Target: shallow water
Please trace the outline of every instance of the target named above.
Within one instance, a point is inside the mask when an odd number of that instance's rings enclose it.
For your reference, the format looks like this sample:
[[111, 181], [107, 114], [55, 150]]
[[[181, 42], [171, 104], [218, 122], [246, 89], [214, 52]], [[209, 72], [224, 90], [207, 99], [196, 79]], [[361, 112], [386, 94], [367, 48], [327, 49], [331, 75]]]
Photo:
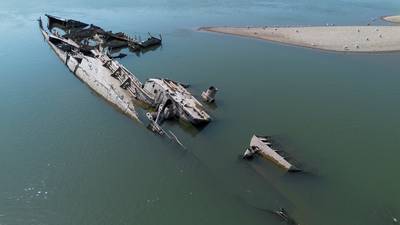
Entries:
[[[288, 1], [235, 0], [207, 1], [99, 1], [95, 4], [88, 1], [19, 1], [1, 2], [0, 7], [0, 57], [2, 68], [0, 87], [1, 102], [0, 119], [0, 224], [257, 224], [283, 224], [267, 211], [284, 206], [300, 224], [318, 225], [357, 224], [363, 225], [392, 224], [392, 217], [400, 218], [400, 183], [397, 176], [400, 140], [399, 106], [396, 101], [400, 98], [399, 54], [351, 54], [331, 53], [253, 40], [195, 31], [198, 26], [221, 25], [282, 25], [367, 24], [382, 15], [395, 14], [400, 8], [398, 1], [322, 1], [310, 0]], [[197, 95], [211, 84], [221, 89], [215, 106], [208, 109], [215, 120], [200, 131], [170, 123], [165, 125], [177, 134], [188, 149], [184, 151], [166, 140], [158, 137], [120, 113], [93, 93], [70, 73], [42, 39], [35, 20], [45, 13], [72, 18], [96, 24], [106, 29], [144, 36], [148, 32], [163, 34], [164, 46], [139, 57], [132, 54], [120, 60], [142, 80], [151, 77], [163, 76], [191, 84], [191, 91]], [[273, 136], [281, 148], [310, 173], [288, 175], [267, 161], [242, 162], [238, 157], [244, 150], [253, 133]]]

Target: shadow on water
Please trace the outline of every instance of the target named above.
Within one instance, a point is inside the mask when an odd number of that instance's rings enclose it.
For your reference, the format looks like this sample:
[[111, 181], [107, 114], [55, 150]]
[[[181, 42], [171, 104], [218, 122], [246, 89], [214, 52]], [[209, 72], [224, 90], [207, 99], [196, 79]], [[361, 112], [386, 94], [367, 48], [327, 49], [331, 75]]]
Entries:
[[128, 48], [130, 52], [135, 53], [135, 55], [139, 57], [143, 54], [150, 52], [156, 51], [158, 50], [162, 50], [162, 45], [158, 45], [156, 46], [152, 46], [142, 49], [137, 50], [132, 48]]
[[183, 131], [188, 134], [192, 137], [196, 137], [200, 132], [206, 128], [208, 124], [198, 125], [200, 126], [195, 126], [185, 121], [181, 120], [167, 120], [162, 123], [164, 124], [169, 128], [178, 127]]
[[[132, 56], [135, 55], [136, 57], [140, 57], [145, 54], [151, 52], [159, 50], [162, 50], [162, 45], [158, 45], [154, 46], [151, 46], [146, 48], [138, 49], [132, 48], [128, 46], [118, 47], [108, 47], [108, 52], [113, 55], [120, 53], [125, 54], [128, 56]], [[130, 53], [132, 54], [129, 54]]]
[[204, 102], [202, 103], [208, 108], [206, 109], [215, 110], [218, 108], [218, 105], [215, 101], [210, 103]]

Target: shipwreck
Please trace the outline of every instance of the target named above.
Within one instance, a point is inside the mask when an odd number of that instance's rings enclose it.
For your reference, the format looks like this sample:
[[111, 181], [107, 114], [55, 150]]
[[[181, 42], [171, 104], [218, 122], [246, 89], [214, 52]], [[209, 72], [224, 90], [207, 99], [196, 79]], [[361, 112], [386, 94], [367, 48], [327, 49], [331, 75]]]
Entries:
[[272, 148], [271, 139], [271, 138], [267, 136], [263, 136], [253, 135], [252, 139], [251, 139], [249, 148], [246, 149], [243, 155], [243, 158], [248, 160], [252, 159], [255, 155], [259, 155], [266, 159], [270, 160], [280, 167], [289, 172], [301, 172], [301, 169], [298, 168], [288, 161], [286, 159], [283, 155], [282, 157], [281, 151]]
[[132, 47], [138, 49], [144, 49], [161, 44], [162, 39], [150, 35], [147, 40], [141, 41], [122, 33], [114, 33], [110, 31], [105, 31], [96, 25], [84, 23], [79, 21], [59, 18], [54, 16], [46, 15], [48, 19], [47, 30], [43, 25], [42, 19], [38, 19], [40, 30], [44, 39], [55, 53], [71, 72], [107, 101], [115, 106], [129, 117], [140, 122], [137, 106], [144, 110], [148, 110], [147, 117], [150, 121], [150, 128], [161, 135], [166, 135], [183, 146], [177, 138], [171, 131], [165, 132], [161, 125], [163, 120], [182, 120], [197, 126], [206, 124], [212, 120], [201, 103], [186, 89], [186, 85], [168, 79], [158, 78], [149, 79], [143, 83], [131, 72], [110, 55], [110, 49], [117, 47]]

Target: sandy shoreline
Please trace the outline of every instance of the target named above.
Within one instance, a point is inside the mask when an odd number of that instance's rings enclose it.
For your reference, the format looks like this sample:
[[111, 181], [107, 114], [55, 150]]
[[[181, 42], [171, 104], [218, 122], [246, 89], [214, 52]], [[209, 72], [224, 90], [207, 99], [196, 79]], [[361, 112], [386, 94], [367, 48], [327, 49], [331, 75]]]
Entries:
[[388, 22], [395, 23], [400, 23], [400, 15], [396, 15], [392, 16], [385, 16], [381, 17], [383, 20]]
[[348, 52], [387, 52], [400, 51], [400, 26], [319, 26], [315, 27], [203, 27], [198, 29], [201, 31], [213, 32], [241, 36], [255, 38], [270, 41], [305, 47], [331, 51]]

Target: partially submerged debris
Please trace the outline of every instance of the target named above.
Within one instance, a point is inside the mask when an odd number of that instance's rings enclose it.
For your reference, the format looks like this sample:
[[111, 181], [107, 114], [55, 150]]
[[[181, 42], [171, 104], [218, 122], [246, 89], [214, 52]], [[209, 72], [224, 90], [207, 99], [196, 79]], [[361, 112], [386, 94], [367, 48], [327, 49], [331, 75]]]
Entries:
[[253, 135], [253, 136], [250, 142], [250, 147], [246, 149], [246, 150], [243, 156], [244, 159], [250, 159], [256, 155], [257, 154], [258, 154], [272, 161], [289, 172], [298, 172], [302, 170], [300, 170], [290, 163], [282, 156], [278, 153], [279, 151], [272, 148], [271, 146], [270, 137]]
[[84, 45], [101, 48], [101, 49], [106, 48], [112, 49], [129, 47], [137, 51], [144, 51], [149, 48], [154, 46], [158, 46], [162, 44], [161, 34], [160, 38], [154, 37], [149, 32], [149, 37], [145, 41], [132, 37], [131, 37], [124, 33], [120, 32], [114, 33], [111, 31], [106, 31], [100, 27], [92, 24], [89, 24], [74, 20], [60, 18], [46, 14], [48, 18], [48, 29], [51, 31], [56, 28], [58, 28], [66, 34], [60, 35], [64, 38], [73, 39], [77, 43]]
[[203, 100], [209, 103], [213, 103], [215, 100], [216, 92], [217, 94], [218, 90], [216, 87], [212, 86], [210, 86], [206, 91], [202, 92], [202, 93], [201, 97], [202, 95]]
[[256, 153], [257, 153], [261, 150], [260, 149], [254, 146], [250, 146], [250, 147], [246, 149], [244, 154], [243, 155], [243, 159], [252, 160]]
[[279, 217], [288, 224], [293, 225], [298, 225], [298, 223], [292, 218], [290, 216], [284, 208], [282, 208], [280, 209], [272, 212]]
[[74, 29], [83, 28], [87, 26], [88, 26], [88, 24], [78, 21], [70, 19], [65, 19], [45, 14], [48, 18], [48, 22], [49, 26], [53, 27], [57, 27], [70, 29]]
[[170, 119], [177, 118], [196, 125], [202, 125], [206, 124], [210, 122], [211, 118], [207, 113], [204, 108], [202, 104], [190, 94], [184, 86], [174, 81], [166, 79], [152, 78], [154, 79], [149, 79], [144, 83], [143, 88], [151, 97], [155, 104], [163, 104], [160, 115], [164, 119]]
[[119, 54], [115, 56], [109, 55], [108, 56], [113, 59], [118, 59], [126, 57], [127, 55], [123, 53], [119, 53]]
[[150, 122], [148, 126], [149, 129], [155, 133], [161, 136], [165, 136], [174, 141], [178, 144], [183, 148], [185, 148], [185, 147], [182, 143], [176, 136], [172, 131], [168, 130], [168, 132], [165, 131], [161, 126], [162, 120], [161, 115], [164, 108], [163, 104], [160, 104], [157, 112], [153, 114], [149, 112], [146, 113], [146, 115]]
[[[148, 127], [151, 130], [155, 133], [156, 133], [162, 136], [163, 135], [167, 134], [166, 133], [163, 128], [159, 125], [159, 119], [160, 111], [162, 110], [159, 110], [157, 114], [156, 118], [149, 112], [146, 113], [147, 118], [149, 119], [150, 123]], [[161, 105], [160, 105], [161, 107], [163, 106]]]
[[161, 135], [166, 136], [183, 146], [176, 136], [170, 131], [166, 132], [161, 126], [162, 120], [175, 119], [181, 119], [195, 125], [206, 124], [212, 119], [205, 111], [203, 107], [184, 86], [177, 82], [166, 79], [149, 79], [143, 84], [137, 79], [135, 75], [114, 59], [126, 56], [122, 53], [114, 57], [110, 55], [112, 47], [131, 45], [142, 49], [161, 44], [161, 39], [151, 36], [145, 41], [139, 41], [122, 33], [114, 33], [110, 31], [106, 32], [100, 27], [73, 20], [63, 19], [54, 16], [46, 15], [49, 19], [48, 32], [44, 29], [41, 18], [39, 21], [39, 27], [46, 41], [56, 54], [71, 71], [97, 93], [132, 118], [140, 121], [137, 113], [135, 107], [138, 103], [147, 109], [153, 110], [157, 110], [157, 114], [155, 118], [150, 112], [145, 115], [151, 120], [151, 130]]
[[[72, 72], [98, 94], [104, 98], [130, 117], [139, 120], [135, 107], [131, 99], [132, 95], [138, 96], [140, 93], [131, 93], [132, 90], [127, 90], [120, 88], [121, 82], [113, 77], [117, 71], [118, 71], [133, 80], [136, 78], [120, 64], [116, 61], [111, 59], [105, 54], [96, 49], [91, 49], [85, 46], [78, 44], [74, 40], [61, 37], [56, 34], [45, 31], [41, 20], [39, 20], [39, 24], [42, 34], [46, 41], [56, 54], [70, 70]], [[134, 90], [137, 83], [134, 82], [133, 88]]]
[[152, 36], [149, 32], [149, 37], [148, 39], [144, 41], [141, 41], [137, 44], [140, 46], [144, 48], [147, 48], [148, 47], [160, 45], [162, 41], [162, 38], [160, 34], [159, 38]]

